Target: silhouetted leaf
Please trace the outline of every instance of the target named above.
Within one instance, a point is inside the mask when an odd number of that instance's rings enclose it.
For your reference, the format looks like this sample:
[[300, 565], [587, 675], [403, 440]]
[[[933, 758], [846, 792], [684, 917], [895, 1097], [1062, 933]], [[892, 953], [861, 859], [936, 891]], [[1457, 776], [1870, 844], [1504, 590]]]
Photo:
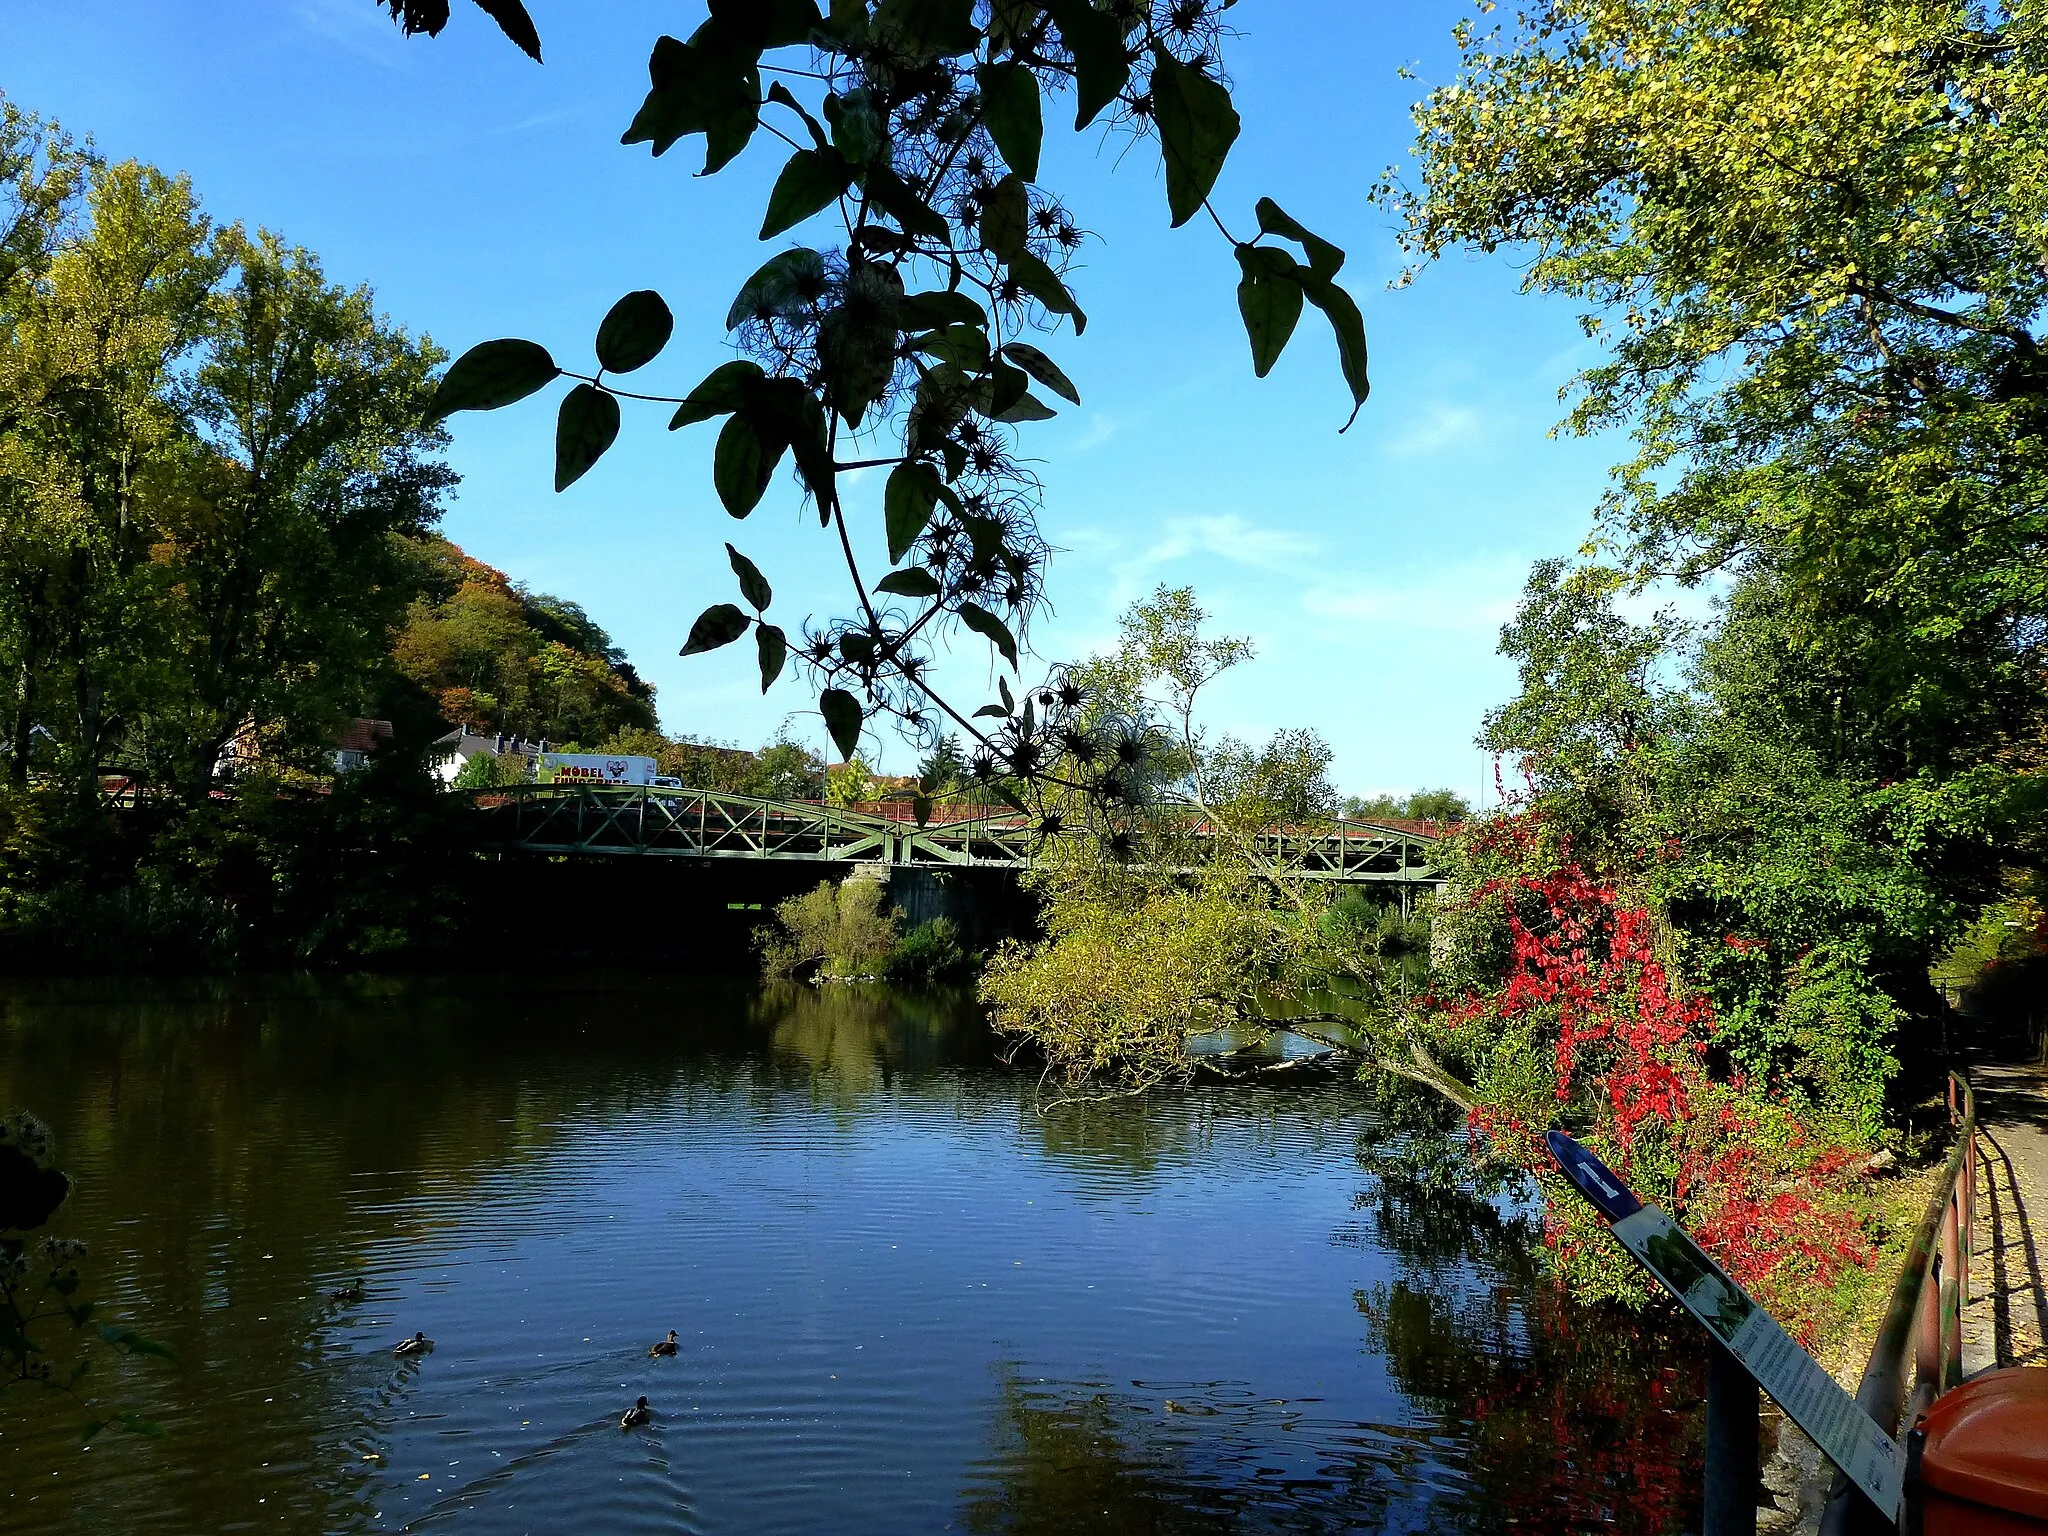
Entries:
[[1035, 298], [1051, 313], [1067, 315], [1073, 319], [1077, 336], [1085, 331], [1086, 317], [1062, 281], [1044, 261], [1028, 251], [1018, 251], [1007, 262], [1010, 273], [1024, 290]]
[[994, 614], [972, 602], [964, 602], [959, 607], [958, 614], [962, 622], [969, 628], [989, 639], [994, 644], [1014, 671], [1018, 660], [1017, 645], [1007, 625]]
[[926, 599], [939, 595], [942, 589], [938, 580], [927, 571], [918, 567], [909, 567], [888, 574], [876, 583], [876, 589], [881, 592], [912, 599]]
[[935, 510], [940, 491], [940, 480], [930, 465], [906, 461], [891, 472], [885, 491], [885, 521], [891, 564], [902, 560], [928, 525]]
[[983, 330], [973, 325], [951, 325], [933, 333], [917, 344], [917, 350], [951, 364], [967, 373], [980, 372], [988, 363], [988, 338]]
[[452, 365], [438, 387], [428, 418], [437, 421], [456, 411], [496, 409], [524, 398], [549, 384], [560, 373], [546, 349], [535, 343], [513, 337], [484, 342], [469, 349]]
[[749, 320], [795, 314], [817, 300], [825, 291], [827, 276], [824, 258], [818, 251], [797, 246], [775, 256], [755, 271], [737, 293], [726, 315], [726, 329], [733, 330]]
[[836, 148], [798, 150], [786, 163], [771, 192], [759, 237], [766, 240], [796, 225], [833, 203], [852, 184], [853, 170]]
[[1008, 712], [1002, 705], [992, 704], [981, 707], [974, 711], [973, 718], [1007, 718]]
[[844, 690], [834, 688], [823, 691], [819, 700], [821, 715], [843, 760], [851, 759], [856, 753], [862, 728], [862, 710], [856, 699]]
[[897, 172], [878, 161], [867, 169], [865, 184], [870, 203], [910, 233], [937, 241], [946, 241], [950, 234], [947, 222], [909, 186]]
[[765, 374], [758, 364], [742, 359], [720, 365], [690, 392], [671, 419], [670, 430], [738, 410], [743, 402], [742, 388], [746, 383], [764, 378]]
[[899, 316], [906, 330], [913, 331], [938, 328], [950, 324], [963, 324], [985, 329], [988, 323], [986, 312], [970, 297], [956, 291], [932, 291], [907, 295], [899, 304]]
[[554, 485], [558, 493], [581, 477], [615, 441], [620, 427], [620, 408], [615, 397], [591, 385], [579, 384], [564, 398], [558, 414]]
[[992, 419], [1003, 420], [1008, 412], [1027, 396], [1029, 377], [1024, 371], [998, 359], [991, 370], [978, 408]]
[[1029, 196], [1023, 179], [1013, 172], [1005, 176], [995, 185], [982, 205], [979, 225], [981, 241], [985, 248], [1006, 260], [1024, 248], [1029, 228]]
[[762, 691], [766, 693], [779, 676], [785, 665], [787, 654], [787, 642], [785, 633], [781, 628], [763, 623], [756, 626], [757, 649]]
[[984, 124], [1007, 165], [1027, 183], [1037, 179], [1042, 146], [1043, 128], [1039, 86], [1034, 74], [1014, 60], [999, 64], [982, 64], [976, 72], [983, 99]]
[[1256, 376], [1265, 377], [1291, 337], [1302, 311], [1304, 299], [1299, 265], [1290, 254], [1272, 247], [1239, 245], [1235, 251], [1243, 273], [1238, 289], [1238, 303], [1250, 343]]
[[658, 40], [649, 58], [650, 92], [621, 140], [627, 144], [650, 142], [655, 155], [661, 155], [681, 137], [698, 131], [706, 134], [706, 173], [718, 170], [744, 148], [757, 125], [761, 93], [757, 49], [749, 50], [714, 18], [686, 44], [666, 35]]
[[1003, 346], [1002, 355], [1021, 368], [1035, 380], [1075, 404], [1080, 404], [1080, 397], [1075, 387], [1063, 372], [1042, 350], [1028, 343], [1013, 341]]
[[1303, 246], [1308, 257], [1311, 270], [1323, 278], [1334, 278], [1344, 265], [1346, 257], [1342, 249], [1312, 233], [1288, 215], [1269, 197], [1261, 197], [1256, 206], [1256, 213], [1261, 229], [1267, 233], [1295, 240]]
[[994, 414], [993, 419], [1006, 423], [1017, 423], [1053, 419], [1057, 413], [1027, 391], [1021, 397], [1007, 405], [1003, 410]]
[[737, 605], [721, 603], [706, 609], [693, 624], [680, 655], [688, 656], [720, 648], [736, 640], [749, 627], [750, 619]]
[[814, 0], [711, 0], [709, 11], [723, 26], [728, 28], [750, 48], [764, 50], [804, 43], [825, 20]]
[[913, 795], [912, 800], [913, 814], [917, 825], [921, 828], [927, 826], [933, 811], [933, 801], [929, 794], [920, 792]]
[[746, 411], [733, 414], [721, 431], [714, 452], [713, 479], [716, 492], [729, 515], [744, 519], [760, 502], [783, 451], [783, 445], [766, 443]]
[[766, 610], [772, 599], [772, 589], [755, 564], [728, 542], [726, 546], [732, 568], [737, 576], [743, 596], [756, 610]]
[[793, 448], [800, 476], [818, 503], [822, 522], [827, 520], [836, 502], [836, 471], [829, 447], [828, 427], [822, 404], [800, 380], [778, 376], [757, 386], [749, 412], [764, 445], [771, 447], [778, 459], [783, 445]]
[[1367, 343], [1362, 316], [1354, 300], [1340, 286], [1311, 272], [1303, 277], [1302, 286], [1307, 298], [1321, 309], [1329, 319], [1337, 342], [1342, 370], [1354, 400], [1354, 409], [1341, 431], [1348, 430], [1369, 394]]
[[1161, 137], [1172, 225], [1179, 228], [1197, 213], [1213, 187], [1241, 125], [1227, 91], [1221, 84], [1178, 60], [1155, 44], [1152, 80], [1153, 116]]
[[768, 85], [767, 102], [779, 104], [796, 113], [805, 124], [813, 139], [815, 145], [821, 150], [830, 147], [831, 142], [823, 127], [795, 96], [779, 78]]
[[761, 96], [760, 74], [756, 63], [749, 62], [742, 67], [711, 100], [705, 128], [706, 148], [705, 174], [713, 174], [734, 159], [745, 149], [758, 125], [758, 113]]
[[542, 62], [542, 45], [536, 29], [521, 0], [475, 0], [476, 5], [496, 22], [505, 36], [536, 62]]
[[1083, 129], [1123, 91], [1129, 80], [1130, 61], [1121, 24], [1108, 12], [1097, 9], [1091, 0], [1047, 0], [1045, 7], [1058, 25], [1061, 40], [1073, 57], [1076, 71], [1076, 130]]
[[831, 128], [832, 141], [850, 163], [856, 166], [866, 166], [886, 144], [886, 134], [865, 88], [861, 87], [847, 92], [828, 96], [824, 104], [825, 117]]
[[660, 295], [652, 290], [639, 290], [626, 295], [613, 305], [601, 323], [596, 336], [595, 349], [600, 366], [607, 371], [623, 373], [636, 370], [657, 356], [671, 338], [674, 323], [671, 311]]

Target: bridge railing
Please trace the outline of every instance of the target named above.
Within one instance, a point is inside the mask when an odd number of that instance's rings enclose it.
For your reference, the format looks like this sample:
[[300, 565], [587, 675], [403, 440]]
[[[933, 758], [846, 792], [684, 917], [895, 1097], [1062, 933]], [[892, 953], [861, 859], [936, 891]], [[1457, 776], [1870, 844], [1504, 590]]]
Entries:
[[[803, 860], [939, 867], [963, 866], [1030, 867], [1040, 841], [1030, 821], [1007, 807], [961, 815], [955, 810], [918, 824], [906, 803], [855, 808], [810, 801], [779, 800], [716, 790], [556, 783], [470, 791], [486, 820], [488, 844], [532, 852]], [[1429, 857], [1432, 835], [1368, 822], [1339, 821], [1301, 827], [1275, 827], [1259, 837], [1261, 852], [1283, 860], [1311, 879], [1432, 885], [1440, 880]], [[1196, 824], [1188, 843], [1199, 851], [1204, 831]]]

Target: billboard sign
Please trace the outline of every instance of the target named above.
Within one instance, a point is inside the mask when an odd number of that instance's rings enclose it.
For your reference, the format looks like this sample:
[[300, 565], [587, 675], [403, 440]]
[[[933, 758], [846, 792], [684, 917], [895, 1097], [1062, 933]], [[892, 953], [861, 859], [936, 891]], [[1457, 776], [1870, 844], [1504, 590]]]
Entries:
[[551, 752], [540, 754], [535, 773], [535, 781], [541, 783], [582, 783], [603, 786], [644, 786], [653, 784], [657, 775], [657, 763], [653, 757], [622, 754], [576, 754]]
[[1900, 1510], [1906, 1457], [1902, 1445], [1887, 1432], [1659, 1207], [1642, 1203], [1590, 1150], [1558, 1131], [1547, 1135], [1551, 1154], [1576, 1186], [1610, 1223], [1615, 1236], [1631, 1254], [1731, 1354], [1844, 1474], [1854, 1482], [1886, 1517], [1896, 1521]]

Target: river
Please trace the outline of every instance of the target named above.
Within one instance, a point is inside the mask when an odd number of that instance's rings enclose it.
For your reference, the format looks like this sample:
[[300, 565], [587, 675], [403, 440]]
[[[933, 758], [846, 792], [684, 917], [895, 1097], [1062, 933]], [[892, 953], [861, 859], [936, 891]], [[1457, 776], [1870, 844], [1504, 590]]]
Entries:
[[[19, 1386], [0, 1393], [0, 1530], [30, 1532], [940, 1532], [1149, 1533], [1681, 1529], [1697, 1498], [1699, 1365], [1685, 1336], [1575, 1310], [1551, 1297], [1501, 1209], [1448, 1192], [1405, 1194], [1362, 1172], [1357, 1147], [1371, 1110], [1355, 1083], [1204, 1088], [1040, 1113], [1032, 1079], [1004, 1067], [967, 1001], [858, 987], [774, 988], [670, 975], [17, 986], [0, 995], [0, 1108], [29, 1107], [49, 1123], [77, 1187], [57, 1226], [89, 1243], [84, 1292], [174, 1349], [176, 1363], [102, 1357], [86, 1380], [94, 1407]], [[81, 1449], [79, 1424], [112, 1406], [147, 1416], [161, 1436], [108, 1431]], [[419, 1329], [436, 1342], [423, 1360], [394, 1359], [391, 1344]], [[619, 1412], [644, 1393], [653, 1422], [622, 1433]], [[650, 1359], [646, 1346], [674, 1328], [680, 1354]], [[360, 1303], [329, 1297], [360, 1277]]]

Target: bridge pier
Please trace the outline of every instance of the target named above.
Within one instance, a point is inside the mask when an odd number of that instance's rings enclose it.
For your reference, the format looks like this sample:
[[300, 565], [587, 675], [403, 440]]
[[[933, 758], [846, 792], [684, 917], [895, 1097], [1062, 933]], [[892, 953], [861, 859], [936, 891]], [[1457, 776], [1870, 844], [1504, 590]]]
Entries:
[[896, 865], [886, 873], [889, 904], [901, 911], [904, 931], [942, 916], [954, 922], [963, 944], [970, 949], [988, 949], [1005, 938], [1027, 936], [1036, 926], [1035, 903], [1021, 888], [1014, 872], [1000, 868], [943, 869], [926, 866]]

